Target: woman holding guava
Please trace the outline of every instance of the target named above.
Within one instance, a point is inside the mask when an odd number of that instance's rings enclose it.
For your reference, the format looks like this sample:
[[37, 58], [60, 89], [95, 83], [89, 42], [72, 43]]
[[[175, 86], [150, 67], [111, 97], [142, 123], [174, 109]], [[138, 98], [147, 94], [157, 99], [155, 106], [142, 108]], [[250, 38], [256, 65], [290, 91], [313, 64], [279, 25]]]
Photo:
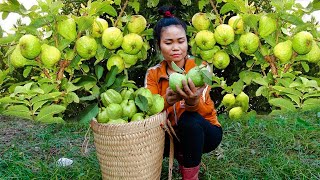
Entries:
[[[165, 100], [164, 109], [167, 111], [168, 117], [180, 141], [175, 141], [175, 157], [178, 161], [180, 171], [184, 180], [197, 180], [198, 176], [202, 154], [214, 150], [220, 143], [222, 139], [222, 129], [216, 115], [214, 104], [209, 95], [210, 87], [206, 84], [197, 88], [190, 78], [182, 81], [182, 87], [177, 86], [173, 89], [169, 87], [169, 76], [175, 72], [171, 62], [173, 62], [179, 67], [187, 72], [191, 69], [196, 66], [195, 61], [188, 58], [188, 43], [186, 33], [186, 24], [172, 14], [173, 7], [160, 7], [159, 12], [163, 17], [157, 23], [154, 28], [154, 36], [161, 53], [164, 59], [161, 63], [148, 69], [145, 80], [145, 86], [154, 94], [160, 94]], [[168, 138], [166, 138], [165, 155], [168, 154], [168, 147], [169, 145]]]

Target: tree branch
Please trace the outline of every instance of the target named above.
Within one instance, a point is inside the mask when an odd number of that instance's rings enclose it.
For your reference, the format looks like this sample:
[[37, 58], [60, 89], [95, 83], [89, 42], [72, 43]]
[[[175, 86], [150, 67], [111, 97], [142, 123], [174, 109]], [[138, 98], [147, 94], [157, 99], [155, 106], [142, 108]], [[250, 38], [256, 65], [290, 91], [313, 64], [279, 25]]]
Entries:
[[117, 26], [118, 22], [122, 16], [124, 12], [124, 11], [126, 8], [128, 4], [129, 0], [126, 0], [122, 8], [121, 9], [121, 10], [118, 16], [114, 26]]
[[223, 24], [223, 22], [216, 7], [214, 4], [213, 0], [210, 0], [210, 3], [213, 8], [214, 11], [218, 18], [219, 18], [220, 24]]

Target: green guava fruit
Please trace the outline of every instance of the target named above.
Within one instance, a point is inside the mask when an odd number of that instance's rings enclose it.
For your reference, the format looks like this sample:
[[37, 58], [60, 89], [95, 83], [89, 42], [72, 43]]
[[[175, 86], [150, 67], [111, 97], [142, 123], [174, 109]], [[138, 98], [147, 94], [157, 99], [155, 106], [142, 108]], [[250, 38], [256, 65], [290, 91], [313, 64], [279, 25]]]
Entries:
[[243, 111], [241, 107], [232, 107], [234, 108], [230, 109], [229, 114], [229, 118], [232, 119], [240, 119], [243, 114]]
[[137, 54], [141, 49], [143, 45], [143, 40], [141, 36], [137, 34], [133, 33], [131, 33], [124, 36], [123, 41], [121, 46], [125, 53], [133, 55]]
[[58, 23], [57, 29], [59, 34], [66, 39], [71, 40], [69, 41], [73, 41], [75, 40], [77, 36], [76, 23], [74, 19], [72, 18], [68, 18], [68, 19], [60, 21]]
[[118, 28], [114, 27], [109, 27], [103, 31], [102, 38], [102, 43], [106, 48], [111, 50], [116, 49], [121, 46], [123, 39], [123, 35], [122, 31]]
[[132, 88], [125, 88], [121, 90], [120, 93], [122, 97], [122, 99], [128, 99], [133, 100], [134, 98], [134, 89]]
[[123, 100], [121, 94], [115, 90], [113, 89], [109, 89], [104, 92], [100, 94], [100, 97], [102, 102], [105, 107], [106, 107], [110, 104], [114, 103], [115, 104], [120, 104], [122, 101]]
[[136, 97], [139, 95], [143, 96], [147, 99], [148, 103], [148, 107], [150, 108], [153, 104], [153, 95], [149, 89], [144, 87], [139, 88], [138, 90], [136, 90], [134, 94], [135, 94], [135, 98]]
[[258, 36], [253, 33], [249, 32], [249, 33], [242, 34], [239, 39], [239, 43], [240, 51], [248, 55], [250, 55], [252, 54], [258, 49], [260, 41]]
[[230, 26], [234, 29], [234, 33], [237, 34], [243, 34], [244, 32], [244, 23], [242, 19], [242, 17], [241, 17], [237, 15], [238, 16], [232, 16], [228, 21], [228, 25]]
[[290, 61], [292, 56], [293, 51], [292, 46], [292, 42], [290, 40], [286, 40], [288, 41], [281, 42], [276, 45], [273, 50], [274, 54], [279, 60], [282, 63], [286, 63]]
[[139, 58], [138, 54], [133, 55], [125, 53], [122, 49], [121, 49], [117, 51], [117, 54], [121, 56], [124, 61], [125, 67], [126, 68], [130, 68], [131, 66], [136, 64], [139, 59]]
[[209, 63], [212, 63], [213, 59], [215, 53], [220, 50], [220, 47], [218, 46], [214, 46], [214, 48], [213, 49], [205, 50], [201, 50], [200, 48], [199, 53], [201, 58]]
[[122, 72], [124, 70], [125, 66], [124, 61], [121, 56], [116, 54], [117, 55], [112, 55], [107, 61], [107, 69], [110, 71], [113, 65], [117, 66], [118, 68], [118, 74]]
[[219, 51], [215, 53], [213, 59], [212, 63], [216, 68], [220, 69], [224, 69], [228, 66], [230, 62], [230, 58], [228, 54], [224, 51], [223, 50], [219, 50]]
[[234, 40], [235, 32], [234, 34], [234, 30], [230, 25], [224, 24], [220, 24], [222, 25], [217, 26], [215, 30], [214, 35], [216, 42], [221, 45], [227, 45], [231, 44]]
[[306, 31], [302, 31], [293, 36], [292, 43], [293, 50], [299, 54], [304, 55], [302, 54], [306, 54], [311, 50], [312, 46], [313, 38], [312, 34]]
[[97, 116], [97, 122], [102, 123], [106, 123], [110, 120], [109, 119], [106, 108], [101, 108], [100, 107], [99, 112]]
[[182, 82], [184, 79], [187, 83], [187, 79], [185, 75], [178, 73], [174, 72], [176, 73], [172, 73], [169, 77], [169, 87], [175, 92], [177, 92], [176, 88], [176, 84], [180, 89], [183, 89], [183, 85]]
[[236, 96], [236, 104], [241, 106], [243, 111], [246, 112], [248, 110], [249, 106], [249, 96], [243, 92], [242, 92]]
[[89, 36], [83, 36], [77, 40], [76, 43], [76, 50], [79, 55], [84, 59], [86, 59], [86, 60], [91, 58], [94, 57], [97, 51], [98, 46], [96, 40], [93, 38]]
[[108, 28], [108, 22], [104, 19], [97, 17], [94, 21], [92, 27], [92, 36], [96, 38], [100, 38], [101, 37], [104, 30]]
[[266, 37], [274, 32], [277, 28], [277, 24], [276, 20], [268, 16], [264, 15], [260, 17], [258, 31], [259, 35], [264, 38], [265, 37]]
[[202, 13], [201, 12], [194, 14], [191, 21], [192, 21], [192, 25], [199, 31], [206, 30], [208, 29], [210, 25], [210, 21], [208, 17], [207, 18], [206, 13]]
[[30, 34], [26, 34], [28, 35], [23, 35], [19, 40], [20, 51], [21, 55], [28, 59], [33, 59], [39, 55], [41, 51], [41, 45], [40, 40], [36, 37]]
[[137, 108], [135, 104], [134, 100], [124, 99], [120, 105], [121, 105], [123, 111], [123, 115], [124, 117], [128, 117], [129, 119], [132, 118], [133, 115], [137, 113]]
[[153, 94], [153, 103], [149, 110], [148, 110], [147, 114], [151, 116], [152, 115], [156, 114], [160, 112], [164, 109], [164, 99], [161, 95], [157, 94]]
[[123, 119], [119, 118], [120, 119], [111, 119], [106, 123], [111, 124], [125, 124], [129, 122]]
[[225, 107], [229, 108], [233, 106], [235, 104], [236, 100], [234, 94], [227, 94], [223, 97], [222, 102], [222, 103]]
[[188, 73], [186, 75], [186, 79], [189, 79], [190, 78], [196, 87], [200, 87], [204, 85], [205, 83], [203, 79], [203, 75], [200, 68], [197, 66], [194, 67], [188, 71]]
[[44, 43], [41, 47], [41, 51], [40, 58], [43, 64], [47, 67], [51, 67], [58, 63], [61, 57], [61, 53], [56, 47], [45, 44]]
[[21, 68], [25, 66], [27, 64], [28, 60], [29, 59], [27, 59], [23, 56], [21, 54], [19, 45], [17, 45], [13, 52], [10, 56], [10, 63], [13, 67], [17, 68]]
[[212, 31], [204, 30], [202, 30], [198, 32], [195, 37], [195, 41], [198, 47], [202, 50], [208, 50], [213, 49], [216, 42], [214, 37], [214, 33], [210, 32]]
[[130, 121], [131, 122], [144, 120], [144, 114], [142, 113], [137, 113], [133, 115]]
[[106, 111], [108, 116], [110, 120], [113, 119], [113, 120], [121, 118], [123, 114], [123, 110], [120, 104], [112, 103], [110, 104], [106, 107]]
[[139, 34], [145, 30], [147, 23], [146, 19], [141, 15], [132, 15], [129, 22], [128, 22], [127, 26], [128, 30], [130, 33], [134, 33]]
[[311, 63], [315, 63], [319, 62], [320, 58], [320, 49], [316, 42], [314, 41], [313, 41], [311, 50], [304, 56], [306, 56], [306, 60]]

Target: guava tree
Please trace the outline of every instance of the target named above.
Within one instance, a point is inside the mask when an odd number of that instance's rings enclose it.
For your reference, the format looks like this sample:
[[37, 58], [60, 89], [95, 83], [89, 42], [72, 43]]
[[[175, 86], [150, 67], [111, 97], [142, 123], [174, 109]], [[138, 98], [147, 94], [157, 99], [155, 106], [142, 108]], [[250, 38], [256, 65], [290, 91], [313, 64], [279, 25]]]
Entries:
[[146, 69], [161, 60], [154, 45], [151, 28], [160, 17], [154, 13], [159, 6], [167, 4], [176, 5], [179, 16], [188, 23], [188, 34], [190, 45], [190, 54], [194, 56], [199, 64], [203, 61], [207, 61], [213, 69], [212, 86], [214, 91], [228, 95], [232, 100], [223, 100], [221, 104], [231, 111], [229, 116], [237, 118], [238, 114], [250, 110], [255, 110], [255, 98], [261, 96], [258, 103], [270, 106], [275, 110], [279, 108], [291, 111], [298, 108], [309, 109], [319, 104], [319, 33], [314, 19], [308, 22], [302, 21], [302, 16], [319, 9], [319, 3], [313, 1], [306, 9], [292, 0], [280, 1], [281, 0], [266, 1], [218, 0], [202, 0], [195, 2], [182, 0], [173, 2], [152, 0], [112, 0], [82, 1], [78, 3], [67, 1], [39, 0], [38, 4], [27, 10], [18, 1], [12, 0], [0, 4], [3, 19], [13, 12], [32, 19], [28, 26], [19, 21], [15, 27], [15, 33], [0, 37], [1, 57], [0, 85], [1, 89], [0, 110], [1, 114], [18, 116], [44, 122], [62, 122], [66, 119], [73, 117], [80, 121], [85, 122], [97, 115], [101, 101], [100, 94], [109, 89], [137, 88], [141, 86]]

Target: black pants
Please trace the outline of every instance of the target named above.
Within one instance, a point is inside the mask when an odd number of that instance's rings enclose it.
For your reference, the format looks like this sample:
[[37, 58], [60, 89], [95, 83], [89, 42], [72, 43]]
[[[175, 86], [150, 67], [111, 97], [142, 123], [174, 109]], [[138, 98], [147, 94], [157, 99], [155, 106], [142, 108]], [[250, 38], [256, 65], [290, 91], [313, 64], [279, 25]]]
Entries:
[[[174, 127], [175, 131], [180, 141], [179, 143], [174, 137], [175, 157], [179, 162], [179, 164], [188, 167], [194, 167], [200, 164], [202, 155], [202, 153], [207, 153], [217, 148], [220, 143], [222, 139], [222, 128], [217, 126], [212, 125], [209, 121], [205, 120], [201, 115], [196, 112], [191, 112], [185, 111], [181, 116], [178, 122], [178, 125]], [[169, 152], [170, 140], [168, 134], [166, 134], [164, 156], [168, 158]]]

